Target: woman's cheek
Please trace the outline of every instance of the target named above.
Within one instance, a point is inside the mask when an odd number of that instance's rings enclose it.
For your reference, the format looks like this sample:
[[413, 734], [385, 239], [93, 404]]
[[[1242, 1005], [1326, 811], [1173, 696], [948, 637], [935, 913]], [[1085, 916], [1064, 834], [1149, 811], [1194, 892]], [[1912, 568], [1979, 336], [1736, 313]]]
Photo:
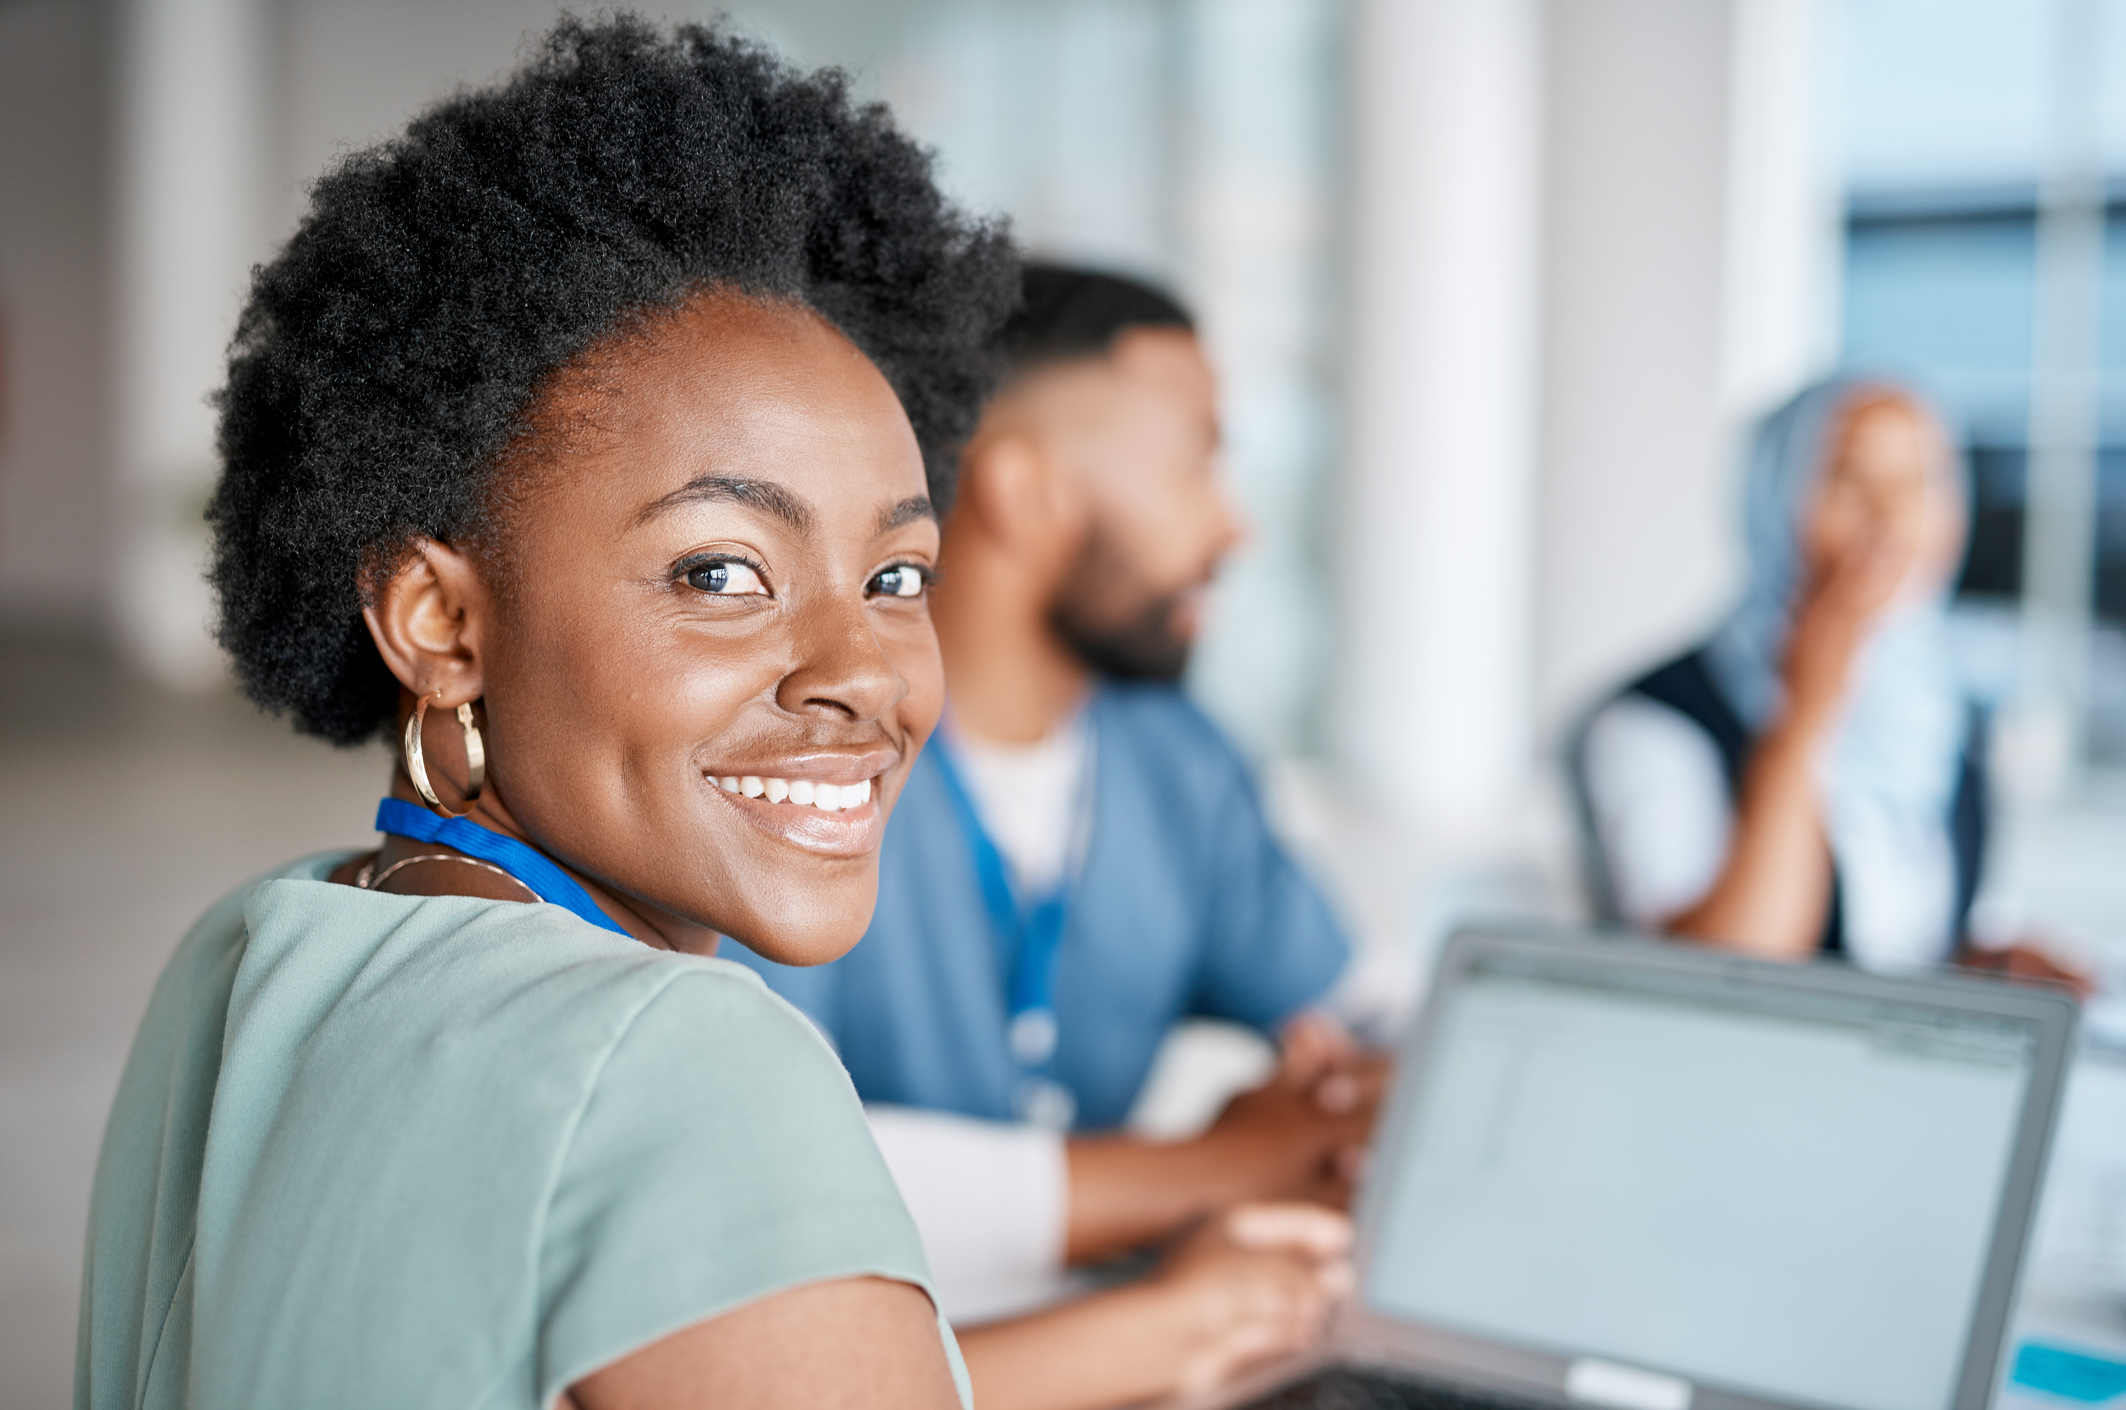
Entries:
[[945, 691], [942, 658], [933, 624], [927, 610], [912, 611], [880, 632], [879, 638], [905, 690], [897, 712], [904, 728], [919, 728], [926, 736], [942, 712]]
[[941, 659], [934, 644], [912, 664], [914, 671], [902, 673], [909, 683], [909, 691], [903, 702], [902, 715], [904, 725], [919, 741], [926, 740], [935, 729], [941, 717], [945, 701], [945, 689]]

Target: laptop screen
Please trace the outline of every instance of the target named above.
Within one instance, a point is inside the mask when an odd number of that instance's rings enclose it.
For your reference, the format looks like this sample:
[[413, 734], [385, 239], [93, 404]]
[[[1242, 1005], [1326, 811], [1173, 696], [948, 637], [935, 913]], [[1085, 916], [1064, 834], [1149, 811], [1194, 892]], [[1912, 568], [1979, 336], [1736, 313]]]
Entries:
[[1954, 1391], [2036, 1048], [2034, 1025], [1913, 1005], [1526, 956], [1484, 958], [1446, 994], [1382, 1172], [1391, 1183], [1377, 1205], [1363, 1297], [1372, 1309], [1538, 1350], [1611, 1359], [1760, 1395], [1862, 1410], [1944, 1410]]

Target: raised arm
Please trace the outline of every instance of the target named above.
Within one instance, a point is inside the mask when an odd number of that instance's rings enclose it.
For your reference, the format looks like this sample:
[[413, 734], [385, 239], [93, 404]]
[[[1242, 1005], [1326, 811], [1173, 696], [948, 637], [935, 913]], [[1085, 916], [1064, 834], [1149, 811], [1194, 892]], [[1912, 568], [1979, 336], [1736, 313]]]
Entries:
[[1814, 952], [1830, 898], [1832, 867], [1823, 818], [1819, 762], [1835, 731], [1848, 688], [1853, 659], [1864, 634], [1907, 569], [1910, 557], [1869, 539], [1831, 564], [1813, 583], [1794, 622], [1783, 670], [1786, 701], [1756, 745], [1746, 770], [1727, 856], [1712, 886], [1698, 902], [1668, 919], [1665, 928], [1680, 935], [1767, 958], [1798, 960]]

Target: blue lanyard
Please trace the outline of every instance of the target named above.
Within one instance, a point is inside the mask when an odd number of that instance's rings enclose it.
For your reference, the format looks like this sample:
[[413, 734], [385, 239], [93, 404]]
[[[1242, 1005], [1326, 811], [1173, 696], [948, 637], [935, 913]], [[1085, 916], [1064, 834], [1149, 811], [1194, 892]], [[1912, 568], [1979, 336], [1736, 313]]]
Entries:
[[1026, 1075], [1052, 1080], [1057, 1032], [1054, 1005], [1056, 969], [1067, 918], [1068, 880], [1023, 906], [1013, 888], [1005, 859], [983, 825], [942, 737], [929, 744], [973, 857], [990, 926], [1006, 961], [1006, 999], [1010, 1022], [1008, 1033], [1012, 1054]]
[[443, 818], [402, 800], [387, 797], [380, 801], [375, 821], [378, 831], [427, 843], [442, 844], [502, 868], [546, 903], [558, 905], [591, 923], [633, 940], [626, 931], [601, 909], [587, 892], [550, 859], [526, 844], [483, 827], [465, 818]]

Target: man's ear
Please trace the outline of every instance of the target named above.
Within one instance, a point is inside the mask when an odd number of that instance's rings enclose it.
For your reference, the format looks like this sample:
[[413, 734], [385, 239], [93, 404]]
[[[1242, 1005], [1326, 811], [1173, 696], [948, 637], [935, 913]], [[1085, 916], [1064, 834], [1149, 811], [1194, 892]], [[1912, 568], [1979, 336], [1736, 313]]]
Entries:
[[978, 522], [985, 537], [1014, 552], [1045, 558], [1081, 539], [1091, 514], [1086, 488], [1035, 436], [1016, 429], [981, 439], [968, 450], [961, 493], [968, 510]]
[[447, 709], [477, 699], [485, 692], [481, 642], [492, 602], [469, 556], [432, 538], [417, 539], [395, 570], [380, 584], [362, 614], [381, 656], [395, 677], [416, 699], [440, 695], [435, 704]]

